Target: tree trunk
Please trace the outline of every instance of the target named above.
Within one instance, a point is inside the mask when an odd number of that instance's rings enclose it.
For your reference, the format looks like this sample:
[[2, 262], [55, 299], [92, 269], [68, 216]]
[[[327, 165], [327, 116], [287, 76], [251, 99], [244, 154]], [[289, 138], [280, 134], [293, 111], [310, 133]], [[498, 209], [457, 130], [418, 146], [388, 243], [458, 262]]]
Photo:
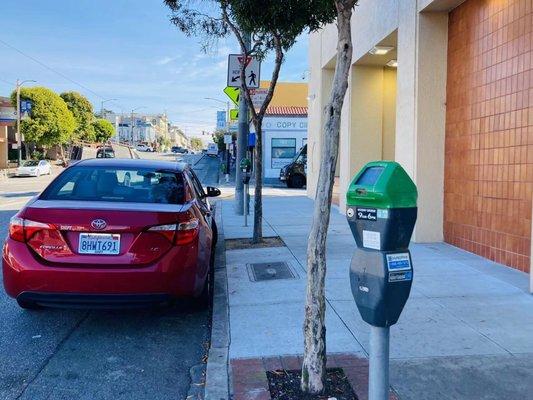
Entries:
[[262, 159], [263, 161], [262, 152], [262, 117], [256, 121], [253, 122], [256, 130], [256, 140], [254, 164], [255, 183], [254, 196], [254, 219], [252, 243], [259, 243], [262, 239], [262, 182], [263, 184], [262, 175]]
[[355, 0], [336, 0], [338, 37], [336, 65], [332, 88], [329, 101], [325, 110], [327, 114], [324, 130], [324, 144], [322, 149], [312, 225], [308, 241], [307, 256], [307, 286], [304, 328], [304, 358], [302, 368], [301, 391], [309, 393], [318, 394], [323, 392], [325, 383], [326, 365], [325, 288], [326, 262], [326, 242], [330, 216], [333, 183], [338, 153], [341, 112], [348, 84], [348, 74], [351, 66], [352, 50], [350, 17], [355, 4]]

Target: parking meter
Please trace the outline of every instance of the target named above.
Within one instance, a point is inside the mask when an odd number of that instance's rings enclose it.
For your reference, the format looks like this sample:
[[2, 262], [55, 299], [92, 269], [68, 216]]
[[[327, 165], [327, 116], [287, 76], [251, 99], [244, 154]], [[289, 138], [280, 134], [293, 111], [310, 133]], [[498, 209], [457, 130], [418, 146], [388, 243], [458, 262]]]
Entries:
[[245, 158], [243, 158], [240, 163], [240, 168], [242, 172], [243, 180], [243, 184], [248, 184], [250, 180], [251, 176], [251, 163], [249, 159]]
[[358, 309], [363, 320], [371, 325], [370, 344], [369, 400], [388, 400], [389, 327], [396, 323], [410, 294], [413, 277], [413, 265], [408, 247], [417, 217], [417, 187], [405, 171], [398, 163], [389, 161], [377, 161], [366, 164], [350, 183], [346, 196], [347, 202], [346, 216], [357, 246], [353, 255], [350, 268], [350, 281], [352, 293]]
[[244, 205], [244, 211], [243, 209], [244, 217], [244, 226], [246, 227], [248, 226], [247, 222], [248, 210], [248, 186], [251, 176], [251, 161], [247, 158], [243, 158], [240, 163], [240, 168], [242, 172], [242, 177], [244, 185], [245, 192]]

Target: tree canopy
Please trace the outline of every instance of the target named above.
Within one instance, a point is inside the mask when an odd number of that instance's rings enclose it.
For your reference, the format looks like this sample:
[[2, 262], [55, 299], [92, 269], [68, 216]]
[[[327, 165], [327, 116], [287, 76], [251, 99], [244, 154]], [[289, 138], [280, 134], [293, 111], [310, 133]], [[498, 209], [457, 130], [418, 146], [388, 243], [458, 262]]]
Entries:
[[75, 91], [61, 93], [60, 95], [75, 118], [77, 126], [73, 134], [73, 139], [83, 140], [93, 142], [96, 138], [93, 126], [93, 122], [94, 118], [92, 105], [86, 97]]
[[217, 39], [227, 36], [231, 31], [230, 23], [238, 27], [242, 31], [246, 31], [252, 34], [253, 42], [252, 53], [262, 58], [268, 51], [275, 48], [276, 37], [285, 51], [293, 45], [300, 34], [305, 31], [311, 32], [317, 30], [323, 25], [334, 21], [336, 14], [334, 2], [326, 0], [290, 0], [278, 1], [256, 0], [163, 0], [172, 11], [171, 21], [184, 33], [189, 36], [204, 36], [204, 50]]
[[115, 130], [112, 124], [108, 120], [102, 119], [97, 119], [92, 122], [91, 127], [94, 133], [94, 137], [96, 142], [106, 142], [115, 134]]
[[203, 143], [201, 139], [197, 138], [191, 138], [190, 140], [190, 144], [193, 150], [201, 150], [203, 147]]
[[[32, 87], [30, 88], [22, 88], [20, 93], [21, 99], [30, 101], [32, 104], [31, 116], [21, 122], [21, 132], [24, 136], [25, 142], [32, 142], [38, 145], [45, 146], [50, 146], [62, 144], [67, 142], [71, 139], [73, 132], [76, 127], [76, 122], [74, 117], [61, 97], [49, 89], [42, 87]], [[11, 93], [11, 101], [16, 107], [16, 92]]]

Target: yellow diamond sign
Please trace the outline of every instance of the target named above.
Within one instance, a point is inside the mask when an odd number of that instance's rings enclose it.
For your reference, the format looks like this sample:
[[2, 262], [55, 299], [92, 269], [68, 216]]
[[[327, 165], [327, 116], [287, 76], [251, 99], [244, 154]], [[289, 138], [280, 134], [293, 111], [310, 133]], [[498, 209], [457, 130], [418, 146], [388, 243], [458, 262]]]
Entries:
[[235, 105], [238, 105], [239, 101], [240, 88], [236, 87], [231, 87], [227, 86], [223, 91], [230, 99]]

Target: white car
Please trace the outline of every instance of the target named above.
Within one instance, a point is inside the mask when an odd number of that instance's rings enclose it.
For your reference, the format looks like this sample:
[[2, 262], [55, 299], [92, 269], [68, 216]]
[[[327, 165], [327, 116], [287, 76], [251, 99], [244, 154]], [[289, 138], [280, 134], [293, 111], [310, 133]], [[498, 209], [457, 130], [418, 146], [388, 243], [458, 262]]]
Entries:
[[33, 160], [29, 160], [23, 162], [21, 166], [17, 168], [16, 172], [16, 176], [32, 176], [37, 177], [41, 175], [51, 175], [51, 165], [49, 161], [45, 160], [39, 160], [41, 161]]
[[154, 151], [152, 147], [145, 144], [140, 143], [135, 146], [135, 149], [138, 151], [148, 152], [152, 152]]

